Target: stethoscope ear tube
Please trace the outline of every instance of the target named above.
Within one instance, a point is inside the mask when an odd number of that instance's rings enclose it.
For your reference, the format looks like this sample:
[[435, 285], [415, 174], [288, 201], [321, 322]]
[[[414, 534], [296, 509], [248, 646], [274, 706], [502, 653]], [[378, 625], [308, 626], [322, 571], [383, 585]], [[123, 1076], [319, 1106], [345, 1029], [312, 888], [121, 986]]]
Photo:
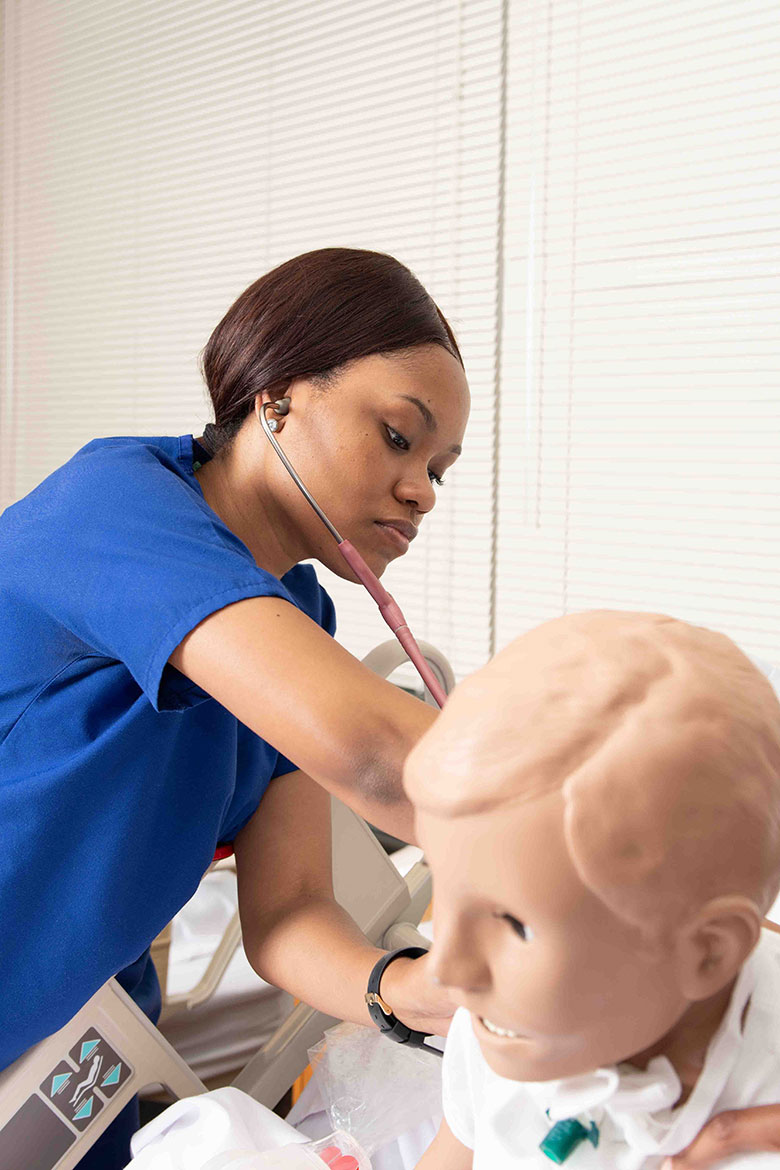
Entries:
[[[268, 408], [276, 409], [279, 403], [261, 403], [257, 412], [263, 429], [283, 464], [297, 486], [336, 541], [343, 558], [378, 605], [380, 613], [412, 662], [438, 706], [442, 708], [446, 700], [446, 694], [433, 671], [423, 656], [418, 645], [405, 620], [399, 606], [370, 569], [360, 554], [348, 540], [342, 538], [303, 483], [276, 439], [270, 427], [265, 412]], [[287, 414], [289, 410], [289, 399], [282, 399], [283, 407], [276, 413]]]

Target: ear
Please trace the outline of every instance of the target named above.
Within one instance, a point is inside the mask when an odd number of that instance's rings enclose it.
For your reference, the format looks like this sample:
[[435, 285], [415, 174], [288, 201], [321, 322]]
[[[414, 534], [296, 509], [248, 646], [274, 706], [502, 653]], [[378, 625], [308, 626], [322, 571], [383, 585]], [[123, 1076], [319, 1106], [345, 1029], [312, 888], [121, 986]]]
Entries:
[[279, 382], [266, 388], [255, 396], [254, 403], [254, 411], [259, 420], [261, 411], [269, 405], [283, 401], [284, 409], [275, 412], [267, 411], [266, 416], [273, 424], [271, 429], [278, 432], [284, 424], [284, 418], [289, 411], [290, 393], [291, 383]]
[[263, 403], [273, 403], [284, 397], [290, 396], [295, 379], [292, 382], [280, 381], [265, 388], [259, 393], [255, 395], [254, 404], [255, 413], [258, 413]]
[[680, 989], [686, 999], [696, 1001], [707, 998], [725, 987], [736, 975], [760, 937], [762, 917], [756, 904], [746, 897], [735, 895], [717, 898], [706, 903], [695, 916], [680, 927], [675, 939], [675, 958]]

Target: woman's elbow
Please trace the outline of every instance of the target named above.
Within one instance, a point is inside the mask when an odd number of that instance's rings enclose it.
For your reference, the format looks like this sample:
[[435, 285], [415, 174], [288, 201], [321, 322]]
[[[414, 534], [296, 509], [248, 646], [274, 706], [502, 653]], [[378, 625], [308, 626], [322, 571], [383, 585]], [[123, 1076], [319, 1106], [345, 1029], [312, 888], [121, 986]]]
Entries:
[[412, 710], [404, 708], [405, 720], [397, 721], [390, 718], [376, 720], [371, 728], [361, 727], [356, 737], [353, 774], [356, 791], [367, 800], [378, 807], [390, 808], [407, 802], [402, 783], [403, 769], [407, 756], [435, 718], [437, 712], [420, 702], [414, 702]]

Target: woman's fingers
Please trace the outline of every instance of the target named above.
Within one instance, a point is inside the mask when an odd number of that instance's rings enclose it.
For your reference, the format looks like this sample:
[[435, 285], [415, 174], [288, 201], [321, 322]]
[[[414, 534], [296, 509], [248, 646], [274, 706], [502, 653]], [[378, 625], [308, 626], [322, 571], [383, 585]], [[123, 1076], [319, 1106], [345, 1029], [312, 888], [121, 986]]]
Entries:
[[429, 972], [430, 966], [429, 955], [416, 959], [400, 958], [391, 963], [383, 973], [380, 992], [399, 1020], [412, 1029], [442, 1036], [446, 1036], [455, 1006], [447, 993], [431, 979]]
[[734, 1154], [750, 1152], [780, 1152], [780, 1104], [724, 1112], [712, 1118], [688, 1147], [664, 1163], [661, 1170], [706, 1170], [711, 1167], [717, 1167], [721, 1161]]

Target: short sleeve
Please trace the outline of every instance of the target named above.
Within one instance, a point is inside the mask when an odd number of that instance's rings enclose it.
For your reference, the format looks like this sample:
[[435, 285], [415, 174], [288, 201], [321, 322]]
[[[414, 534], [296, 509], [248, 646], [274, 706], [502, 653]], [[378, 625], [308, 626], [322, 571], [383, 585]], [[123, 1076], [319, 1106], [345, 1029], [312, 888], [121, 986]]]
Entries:
[[470, 1014], [465, 1008], [459, 1008], [455, 1014], [447, 1036], [443, 1061], [442, 1103], [445, 1120], [455, 1138], [465, 1146], [474, 1150], [475, 1144], [475, 1121], [478, 1105], [474, 1098], [474, 1059], [482, 1059], [473, 1033]]
[[[325, 630], [330, 636], [334, 636], [336, 629], [336, 613], [332, 600], [326, 590], [319, 584], [313, 567], [306, 565], [297, 565], [282, 578], [283, 583], [300, 609]], [[279, 752], [271, 780], [298, 770], [298, 765]]]
[[186, 635], [209, 614], [236, 601], [256, 596], [274, 596], [293, 601], [283, 582], [258, 567], [248, 549], [207, 505], [193, 476], [185, 477], [173, 453], [153, 445], [155, 441], [118, 440], [87, 447], [43, 484], [38, 500], [27, 497], [36, 507], [35, 538], [28, 547], [27, 581], [35, 581], [36, 601], [96, 655], [122, 661], [156, 710], [178, 710], [200, 703], [209, 696], [166, 664], [170, 655]]

